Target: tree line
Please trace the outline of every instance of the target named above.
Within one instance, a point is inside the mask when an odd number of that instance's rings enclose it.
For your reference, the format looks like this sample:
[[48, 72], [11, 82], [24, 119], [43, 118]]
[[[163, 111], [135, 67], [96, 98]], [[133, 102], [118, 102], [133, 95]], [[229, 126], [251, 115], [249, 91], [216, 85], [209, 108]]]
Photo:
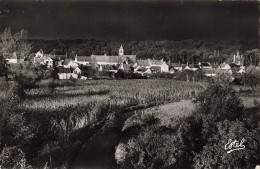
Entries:
[[221, 63], [225, 61], [232, 61], [234, 55], [239, 51], [244, 57], [245, 66], [251, 65], [255, 66], [259, 64], [260, 58], [259, 45], [258, 41], [237, 41], [233, 40], [229, 41], [196, 40], [189, 39], [179, 41], [167, 40], [155, 41], [151, 40], [137, 41], [116, 41], [102, 40], [104, 41], [96, 40], [79, 39], [73, 40], [50, 40], [28, 39], [28, 31], [24, 30], [14, 33], [12, 33], [10, 28], [6, 28], [0, 37], [0, 57], [5, 53], [9, 53], [16, 52], [20, 58], [32, 59], [34, 53], [38, 52], [41, 48], [47, 54], [51, 53], [58, 55], [63, 54], [61, 55], [67, 54], [67, 58], [74, 58], [76, 54], [90, 56], [91, 54], [100, 55], [118, 55], [118, 50], [122, 43], [126, 54], [136, 55], [138, 59], [145, 59], [150, 58], [159, 59], [163, 59], [168, 62], [195, 63], [202, 61], [208, 61], [214, 63]]
[[254, 41], [221, 41], [199, 40], [195, 40], [187, 39], [189, 40], [175, 41], [166, 40], [158, 41], [147, 40], [143, 41], [110, 41], [88, 40], [30, 40], [31, 44], [33, 44], [32, 52], [36, 52], [41, 48], [45, 53], [62, 54], [67, 54], [68, 57], [73, 58], [77, 55], [85, 55], [90, 56], [91, 54], [100, 55], [118, 55], [118, 50], [122, 43], [126, 54], [136, 55], [138, 59], [145, 59], [150, 58], [159, 59], [163, 59], [168, 62], [196, 63], [200, 61], [207, 61], [216, 63], [220, 63], [227, 60], [232, 60], [234, 55], [238, 51], [245, 56], [245, 64], [248, 65], [252, 64], [256, 66], [259, 62], [259, 55], [258, 42]]

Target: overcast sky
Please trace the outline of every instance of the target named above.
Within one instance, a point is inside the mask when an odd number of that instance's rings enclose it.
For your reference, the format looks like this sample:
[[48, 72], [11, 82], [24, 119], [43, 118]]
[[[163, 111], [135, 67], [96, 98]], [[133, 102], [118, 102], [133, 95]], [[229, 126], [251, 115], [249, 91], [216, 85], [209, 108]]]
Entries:
[[6, 12], [0, 16], [0, 31], [2, 32], [5, 27], [10, 27], [14, 31], [22, 29], [27, 29], [31, 38], [50, 39], [78, 39], [123, 40], [165, 40], [200, 39], [239, 40], [245, 39], [254, 40], [258, 40], [259, 24], [259, 7], [257, 2], [211, 2], [207, 1], [201, 2], [194, 2], [180, 1], [176, 2], [168, 1], [138, 1], [134, 0], [122, 1], [115, 0], [111, 1], [99, 0], [100, 1], [69, 0], [65, 1], [59, 0], [53, 1], [43, 0], [11, 1], [5, 4], [2, 3], [1, 10]]

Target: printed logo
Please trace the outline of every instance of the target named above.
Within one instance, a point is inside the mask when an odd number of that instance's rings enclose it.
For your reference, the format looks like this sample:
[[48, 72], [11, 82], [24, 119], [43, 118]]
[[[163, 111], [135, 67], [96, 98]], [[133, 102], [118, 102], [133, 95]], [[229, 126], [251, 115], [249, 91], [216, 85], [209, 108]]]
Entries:
[[225, 146], [225, 150], [227, 150], [227, 154], [228, 154], [236, 150], [240, 150], [245, 149], [245, 145], [242, 144], [246, 141], [245, 140], [244, 137], [240, 142], [236, 140], [232, 141], [232, 139], [229, 139], [227, 144]]

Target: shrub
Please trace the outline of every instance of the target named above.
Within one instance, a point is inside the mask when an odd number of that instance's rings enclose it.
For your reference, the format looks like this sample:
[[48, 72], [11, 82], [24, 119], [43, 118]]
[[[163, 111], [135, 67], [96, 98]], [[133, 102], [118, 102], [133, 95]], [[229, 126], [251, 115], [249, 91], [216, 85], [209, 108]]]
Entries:
[[18, 64], [11, 69], [10, 72], [11, 73], [15, 75], [15, 77], [14, 79], [17, 83], [18, 92], [19, 96], [23, 96], [25, 95], [24, 90], [27, 89], [31, 89], [36, 87], [36, 82], [40, 80], [42, 76], [42, 71], [36, 67], [34, 67], [31, 63], [27, 62], [22, 63], [24, 64]]
[[244, 73], [242, 77], [242, 79], [241, 83], [245, 85], [243, 86], [248, 86], [254, 88], [256, 87], [257, 83], [257, 77], [255, 75], [251, 74]]
[[19, 168], [24, 169], [29, 167], [27, 166], [26, 165], [26, 161], [24, 152], [19, 148], [14, 146], [12, 147], [5, 147], [0, 155], [0, 167], [3, 168]]
[[244, 111], [244, 107], [241, 100], [237, 97], [234, 90], [228, 84], [228, 86], [220, 84], [213, 84], [210, 86], [204, 91], [200, 93], [196, 100], [199, 104], [198, 112], [197, 110], [196, 113], [200, 113], [204, 115], [209, 115], [207, 116], [212, 117], [212, 122], [214, 121], [218, 121], [226, 119], [233, 120], [239, 118], [243, 115]]
[[116, 152], [116, 159], [118, 160], [118, 164], [123, 168], [166, 168], [179, 167], [185, 165], [182, 163], [186, 160], [183, 157], [185, 145], [181, 141], [179, 137], [172, 134], [166, 133], [159, 133], [157, 126], [151, 126], [144, 129], [136, 138], [132, 138], [128, 140], [128, 142], [124, 145], [120, 144]]
[[125, 124], [124, 131], [129, 130], [135, 131], [136, 133], [131, 132], [126, 133], [128, 137], [131, 133], [133, 135], [127, 140], [120, 143], [116, 148], [115, 157], [117, 161], [121, 168], [185, 168], [190, 167], [196, 149], [195, 144], [200, 136], [198, 135], [199, 131], [195, 132], [194, 133], [193, 129], [197, 129], [196, 125], [192, 125], [194, 120], [188, 117], [187, 120], [181, 121], [172, 128], [170, 128], [161, 125], [160, 120], [156, 118], [151, 114], [147, 114], [145, 115], [141, 115], [141, 118], [136, 118], [136, 116], [131, 117]]
[[[259, 153], [259, 148], [257, 147], [258, 141], [254, 139], [254, 133], [245, 128], [243, 122], [239, 121], [230, 121], [226, 120], [221, 122], [217, 123], [217, 132], [210, 137], [207, 144], [203, 148], [202, 153], [197, 154], [194, 160], [195, 164], [195, 168], [254, 168], [254, 166], [258, 164], [258, 160], [259, 156], [256, 155]], [[236, 140], [240, 142], [243, 139], [245, 139], [244, 146], [245, 144], [245, 149], [235, 151], [228, 154], [224, 148], [230, 138], [232, 141]]]

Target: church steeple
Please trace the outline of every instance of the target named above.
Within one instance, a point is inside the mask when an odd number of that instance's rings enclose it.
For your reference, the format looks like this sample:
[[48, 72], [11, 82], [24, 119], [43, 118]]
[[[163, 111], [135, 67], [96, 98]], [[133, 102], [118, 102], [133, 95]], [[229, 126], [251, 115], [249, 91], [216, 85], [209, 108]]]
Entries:
[[119, 56], [123, 56], [124, 54], [124, 50], [122, 44], [121, 47], [119, 49]]

